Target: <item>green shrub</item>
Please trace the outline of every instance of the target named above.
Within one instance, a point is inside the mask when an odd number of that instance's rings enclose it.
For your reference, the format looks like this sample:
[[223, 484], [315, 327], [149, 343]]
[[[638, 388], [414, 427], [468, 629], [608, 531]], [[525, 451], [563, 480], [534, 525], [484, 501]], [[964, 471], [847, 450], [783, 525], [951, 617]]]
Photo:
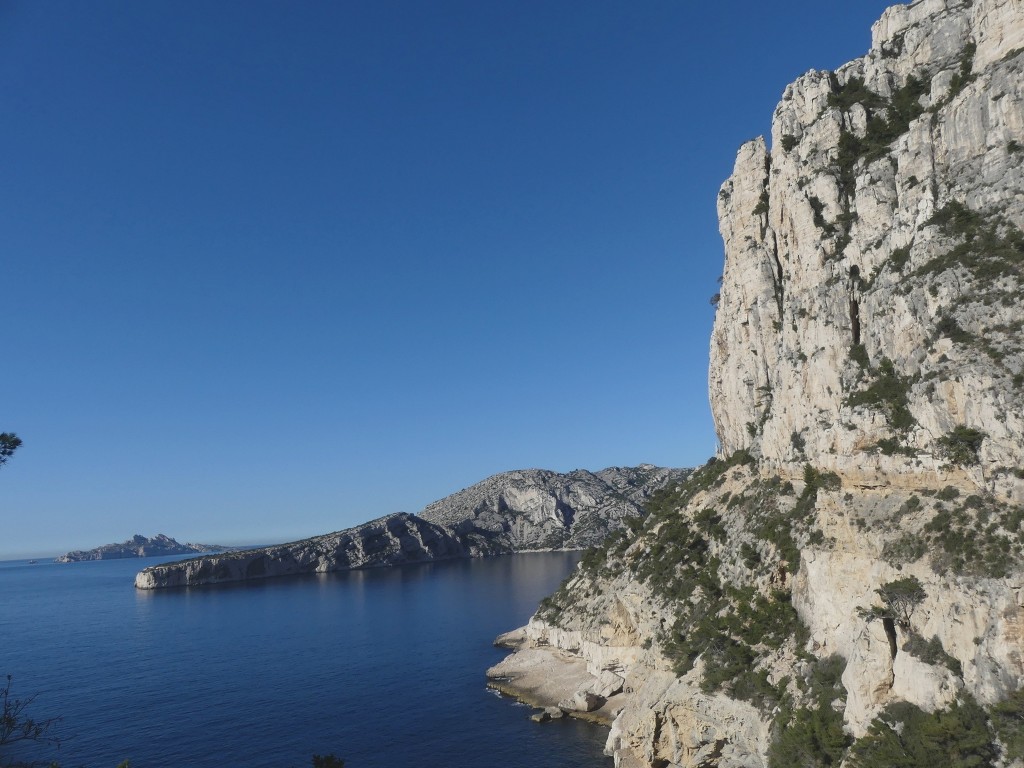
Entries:
[[909, 260], [911, 250], [909, 245], [904, 247], [896, 248], [890, 253], [888, 261], [895, 272], [900, 272]]
[[955, 429], [938, 439], [941, 455], [953, 464], [964, 466], [977, 464], [979, 460], [978, 452], [987, 434], [982, 431], [959, 424]]
[[902, 432], [909, 430], [916, 422], [908, 407], [909, 401], [910, 379], [899, 375], [896, 371], [892, 361], [887, 358], [883, 358], [877, 370], [872, 371], [873, 379], [866, 389], [851, 393], [847, 398], [847, 404], [851, 406], [866, 405], [881, 411], [885, 414], [892, 429]]
[[950, 85], [950, 90], [946, 98], [947, 102], [960, 93], [967, 85], [975, 79], [975, 75], [971, 74], [976, 53], [976, 44], [972, 42], [966, 45], [961, 55], [959, 70], [952, 79]]
[[995, 705], [991, 711], [991, 720], [997, 734], [1005, 747], [1005, 755], [1008, 760], [1024, 758], [1024, 689], [1020, 689], [1003, 701]]
[[848, 766], [855, 768], [994, 768], [999, 756], [985, 713], [972, 699], [968, 698], [947, 710], [930, 714], [907, 702], [892, 703], [870, 725], [867, 733], [850, 748]]
[[753, 215], [757, 216], [768, 213], [769, 207], [769, 194], [767, 189], [764, 189], [760, 194], [758, 202], [753, 211]]
[[769, 768], [822, 768], [839, 765], [851, 740], [844, 730], [842, 713], [832, 706], [833, 701], [844, 698], [846, 694], [840, 679], [847, 663], [842, 657], [834, 656], [816, 662], [807, 683], [810, 706], [793, 710], [783, 706], [774, 724], [774, 738], [768, 752]]
[[885, 542], [883, 547], [882, 558], [891, 565], [899, 565], [914, 562], [925, 556], [928, 551], [928, 542], [921, 536], [907, 533], [894, 540]]
[[855, 344], [850, 346], [849, 356], [858, 366], [860, 370], [865, 372], [870, 371], [870, 361], [864, 344]]
[[998, 216], [986, 217], [955, 200], [943, 205], [926, 223], [938, 226], [941, 232], [949, 237], [963, 240], [948, 251], [933, 258], [916, 270], [913, 275], [936, 274], [953, 267], [962, 267], [978, 278], [993, 279], [1006, 275], [1016, 274], [1024, 263], [1024, 233], [1012, 223]]

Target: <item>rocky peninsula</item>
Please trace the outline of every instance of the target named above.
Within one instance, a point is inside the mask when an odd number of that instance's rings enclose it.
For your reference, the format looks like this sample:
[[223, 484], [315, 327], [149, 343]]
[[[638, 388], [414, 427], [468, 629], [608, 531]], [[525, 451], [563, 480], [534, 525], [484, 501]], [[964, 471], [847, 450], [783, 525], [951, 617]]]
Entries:
[[173, 555], [183, 555], [224, 551], [232, 548], [222, 546], [193, 543], [180, 543], [174, 539], [163, 534], [150, 538], [137, 534], [125, 542], [109, 544], [85, 551], [75, 550], [55, 558], [54, 562], [63, 563], [98, 560], [137, 558]]
[[356, 527], [287, 544], [202, 557], [143, 569], [134, 582], [139, 589], [190, 586], [448, 559], [556, 549], [584, 549], [602, 542], [610, 532], [622, 529], [628, 519], [642, 516], [645, 500], [660, 489], [687, 476], [688, 471], [643, 465], [633, 468], [610, 468], [593, 473], [581, 469], [565, 474], [535, 469], [501, 473], [429, 505], [417, 515], [396, 512]]
[[709, 391], [721, 452], [704, 467], [648, 499], [644, 523], [610, 535], [510, 641], [519, 649], [489, 673], [495, 686], [561, 712], [602, 712], [612, 722], [606, 748], [618, 768], [849, 766], [1024, 766], [1024, 194], [1024, 9], [1018, 0], [922, 0], [889, 8], [873, 27], [870, 52], [833, 72], [810, 71], [787, 88], [774, 114], [770, 144], [760, 137], [743, 146], [717, 200], [726, 258], [711, 343]]

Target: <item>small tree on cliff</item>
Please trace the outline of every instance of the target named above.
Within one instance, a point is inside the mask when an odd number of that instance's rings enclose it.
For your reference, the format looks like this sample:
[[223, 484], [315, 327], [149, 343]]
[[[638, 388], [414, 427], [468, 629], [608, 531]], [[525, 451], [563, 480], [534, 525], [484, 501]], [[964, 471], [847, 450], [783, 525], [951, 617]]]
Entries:
[[901, 579], [883, 584], [876, 592], [884, 603], [884, 607], [875, 606], [869, 609], [858, 609], [861, 616], [869, 620], [874, 619], [890, 619], [897, 625], [904, 629], [909, 629], [914, 610], [927, 596], [922, 584], [915, 576], [909, 576]]
[[14, 433], [4, 432], [0, 434], [0, 467], [7, 462], [7, 461], [22, 444], [23, 441]]

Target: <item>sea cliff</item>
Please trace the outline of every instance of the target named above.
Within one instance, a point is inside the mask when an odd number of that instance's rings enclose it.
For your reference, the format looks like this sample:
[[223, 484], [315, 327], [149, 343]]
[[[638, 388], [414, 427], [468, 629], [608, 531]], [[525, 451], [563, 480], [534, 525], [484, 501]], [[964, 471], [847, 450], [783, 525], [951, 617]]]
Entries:
[[[709, 464], [648, 500], [649, 516], [594, 549], [516, 638], [519, 650], [489, 673], [497, 685], [536, 703], [573, 711], [604, 710], [612, 722], [606, 750], [620, 767], [892, 765], [897, 750], [903, 765], [951, 764], [928, 754], [965, 754], [972, 765], [1024, 765], [1024, 470], [1024, 231], [1024, 6], [1017, 0], [923, 0], [889, 8], [873, 28], [870, 52], [834, 72], [808, 72], [787, 88], [773, 116], [771, 142], [758, 138], [743, 146], [717, 200], [726, 261], [711, 343], [709, 394], [721, 451]], [[565, 686], [541, 690], [525, 681], [558, 677], [567, 665], [586, 674], [565, 675]]]

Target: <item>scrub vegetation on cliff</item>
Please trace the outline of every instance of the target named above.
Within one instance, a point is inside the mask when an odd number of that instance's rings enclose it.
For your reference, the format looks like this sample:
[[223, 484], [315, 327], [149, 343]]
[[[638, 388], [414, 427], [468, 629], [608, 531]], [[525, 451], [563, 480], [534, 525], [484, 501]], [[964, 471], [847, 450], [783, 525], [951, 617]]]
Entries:
[[[663, 629], [645, 640], [645, 648], [666, 664], [677, 677], [705, 695], [750, 703], [771, 731], [767, 757], [769, 767], [852, 765], [995, 766], [1001, 755], [1011, 759], [1024, 745], [1017, 732], [1024, 709], [1023, 691], [986, 710], [966, 692], [933, 714], [902, 701], [882, 709], [859, 740], [843, 725], [847, 691], [841, 678], [848, 662], [841, 655], [821, 655], [811, 640], [811, 631], [794, 604], [793, 585], [804, 552], [827, 551], [837, 545], [830, 535], [835, 523], [822, 526], [822, 514], [849, 502], [838, 476], [806, 464], [797, 486], [777, 476], [763, 477], [763, 467], [743, 450], [725, 459], [714, 459], [686, 479], [651, 495], [645, 513], [584, 556], [574, 574], [542, 604], [536, 616], [550, 625], [574, 632], [582, 627], [579, 606], [587, 603], [599, 612], [616, 605], [618, 584], [640, 583], [660, 607]], [[919, 536], [920, 547], [912, 548], [905, 538], [893, 538], [885, 553], [893, 562], [931, 556], [935, 570], [995, 575], [1020, 566], [1022, 547], [1006, 533], [1024, 517], [993, 500], [974, 495], [964, 499], [954, 490], [911, 494], [871, 535], [882, 542], [901, 525], [934, 515]], [[875, 590], [875, 604], [861, 606], [862, 621], [885, 626], [894, 659], [899, 652], [962, 681], [962, 661], [948, 652], [938, 636], [925, 637], [915, 613], [929, 596], [920, 579], [909, 574], [884, 583]], [[965, 511], [955, 517], [948, 512], [955, 502]], [[896, 750], [903, 750], [901, 761], [892, 762]], [[598, 616], [597, 628], [609, 620]], [[857, 527], [855, 518], [842, 524]]]
[[1024, 679], [1021, 672], [1021, 577], [1024, 572], [1024, 203], [1024, 155], [1020, 115], [1024, 113], [1024, 14], [1012, 0], [976, 0], [970, 3], [918, 2], [892, 7], [872, 30], [872, 51], [832, 73], [810, 71], [788, 87], [772, 118], [772, 146], [761, 137], [743, 144], [717, 202], [726, 255], [710, 348], [709, 391], [720, 457], [649, 498], [643, 514], [592, 554], [537, 614], [531, 636], [621, 677], [631, 696], [612, 728], [608, 751], [642, 766], [930, 766], [1019, 766], [1024, 758]]

